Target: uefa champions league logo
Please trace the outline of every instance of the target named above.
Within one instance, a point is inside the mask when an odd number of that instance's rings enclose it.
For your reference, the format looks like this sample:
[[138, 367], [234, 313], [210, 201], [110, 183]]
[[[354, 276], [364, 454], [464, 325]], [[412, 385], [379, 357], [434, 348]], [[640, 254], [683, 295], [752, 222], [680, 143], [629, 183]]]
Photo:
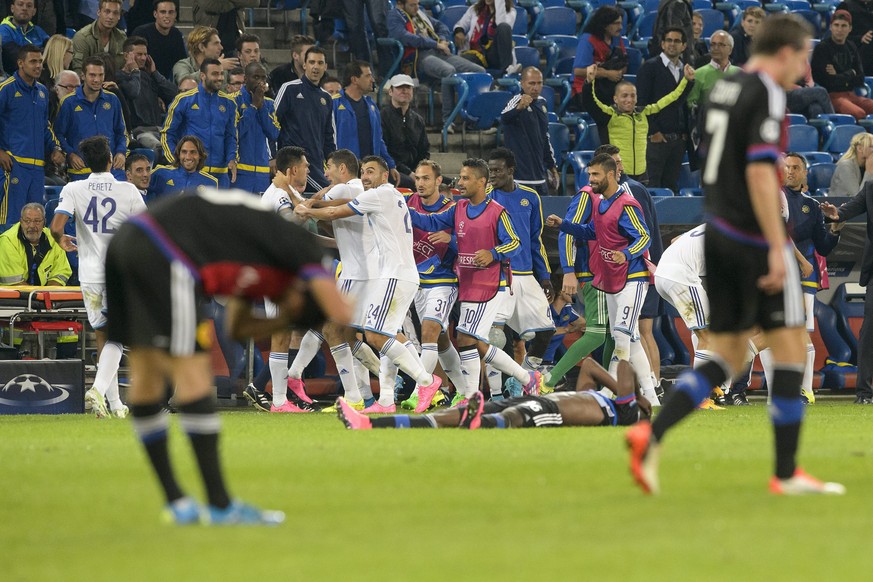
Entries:
[[39, 376], [26, 373], [15, 377], [4, 385], [0, 392], [0, 405], [16, 407], [40, 407], [53, 405], [67, 400], [70, 395], [67, 385], [52, 385]]

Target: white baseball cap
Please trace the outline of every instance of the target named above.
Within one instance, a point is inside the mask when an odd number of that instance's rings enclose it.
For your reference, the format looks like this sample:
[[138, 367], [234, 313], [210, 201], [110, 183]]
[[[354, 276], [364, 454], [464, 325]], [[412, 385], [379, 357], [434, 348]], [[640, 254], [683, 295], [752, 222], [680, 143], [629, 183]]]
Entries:
[[389, 87], [394, 88], [404, 86], [415, 86], [413, 79], [409, 75], [403, 74], [397, 74], [390, 79], [388, 85]]

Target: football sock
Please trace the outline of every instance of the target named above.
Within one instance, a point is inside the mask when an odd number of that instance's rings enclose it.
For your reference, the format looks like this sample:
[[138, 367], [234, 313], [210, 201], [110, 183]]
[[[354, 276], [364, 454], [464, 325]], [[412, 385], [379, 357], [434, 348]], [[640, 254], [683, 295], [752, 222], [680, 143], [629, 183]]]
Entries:
[[378, 377], [380, 368], [379, 358], [370, 346], [361, 340], [356, 340], [352, 347], [352, 353], [358, 360], [362, 362], [369, 372]]
[[462, 374], [465, 380], [462, 391], [466, 398], [478, 391], [481, 373], [481, 359], [477, 347], [474, 345], [459, 350], [459, 354]]
[[287, 354], [284, 352], [270, 352], [268, 362], [272, 383], [272, 404], [276, 407], [280, 407], [286, 403], [288, 371], [287, 364]]
[[302, 378], [303, 371], [315, 357], [324, 341], [324, 338], [321, 333], [310, 329], [306, 333], [301, 341], [297, 356], [294, 358], [288, 371], [288, 376], [295, 379]]
[[370, 374], [366, 367], [358, 360], [353, 358], [356, 378], [361, 396], [365, 401], [373, 400], [374, 398], [370, 382]]
[[271, 380], [271, 375], [272, 373], [268, 366], [264, 366], [254, 379], [252, 383], [256, 389], [260, 392], [265, 392], [267, 383]]
[[432, 374], [434, 371], [439, 358], [437, 343], [424, 343], [422, 346], [422, 350], [420, 358], [423, 366], [427, 372]]
[[433, 375], [427, 372], [422, 365], [421, 361], [417, 354], [413, 355], [404, 345], [402, 345], [393, 338], [389, 338], [383, 346], [381, 350], [381, 354], [389, 358], [397, 367], [408, 375], [420, 386], [427, 386], [433, 383]]
[[703, 399], [709, 396], [712, 387], [722, 384], [730, 375], [727, 365], [720, 356], [714, 353], [712, 359], [695, 369], [684, 371], [677, 379], [675, 389], [665, 401], [661, 410], [652, 424], [652, 434], [656, 441], [661, 441], [666, 431], [690, 414]]
[[218, 454], [218, 437], [220, 430], [220, 420], [215, 408], [215, 403], [212, 396], [208, 396], [199, 400], [179, 406], [179, 421], [181, 427], [189, 436], [207, 493], [207, 497], [210, 505], [220, 508], [226, 508], [230, 503], [229, 495], [225, 487]]
[[131, 404], [131, 412], [133, 428], [146, 451], [153, 469], [161, 485], [168, 504], [184, 496], [176, 480], [170, 463], [167, 443], [169, 420], [169, 415], [160, 404], [151, 404], [141, 405]]
[[345, 399], [351, 402], [358, 402], [363, 398], [360, 393], [356, 375], [355, 365], [355, 361], [348, 343], [342, 343], [331, 348], [331, 354], [336, 364], [340, 379], [344, 392]]
[[774, 381], [773, 377], [774, 363], [773, 351], [769, 348], [765, 348], [759, 352], [758, 356], [759, 356], [764, 373], [767, 386], [768, 398], [772, 398], [772, 392]]
[[379, 404], [386, 407], [394, 405], [394, 399], [395, 383], [398, 371], [397, 367], [387, 356], [383, 356], [381, 360], [381, 367], [379, 377], [380, 392], [379, 397]]
[[630, 363], [634, 370], [640, 386], [640, 393], [647, 398], [654, 407], [660, 404], [654, 385], [654, 376], [652, 373], [649, 360], [642, 345], [639, 340], [632, 340], [630, 344]]
[[[485, 370], [486, 381], [489, 387], [490, 393], [493, 396], [498, 395], [502, 395], [502, 386], [503, 380], [501, 372], [497, 370], [494, 366], [487, 364]], [[465, 396], [470, 396], [469, 394], [465, 394]]]
[[120, 397], [118, 380], [117, 375], [112, 378], [106, 396], [109, 402], [110, 410], [115, 411], [120, 409], [123, 405]]
[[448, 348], [439, 352], [438, 356], [441, 367], [457, 391], [463, 391], [466, 385], [464, 377], [461, 371], [461, 361], [459, 353], [453, 344], [449, 343]]
[[503, 416], [499, 414], [483, 414], [481, 417], [481, 421], [480, 428], [490, 428], [503, 429], [508, 428], [505, 420]]
[[492, 364], [496, 369], [513, 377], [520, 381], [524, 386], [530, 382], [530, 373], [503, 351], [493, 346], [489, 346], [484, 359], [486, 364]]
[[814, 365], [816, 353], [814, 344], [808, 342], [807, 347], [807, 353], [806, 364], [803, 377], [802, 386], [805, 390], [812, 392], [813, 388]]
[[415, 357], [420, 359], [420, 354], [415, 344], [412, 340], [406, 340], [403, 345], [406, 349]]
[[372, 428], [394, 428], [398, 429], [411, 428], [429, 428], [433, 429], [438, 428], [436, 422], [431, 415], [416, 416], [404, 415], [389, 416], [373, 418], [370, 419]]
[[522, 365], [526, 370], [531, 371], [537, 370], [542, 364], [542, 358], [540, 357], [531, 356], [530, 354], [527, 354], [524, 359]]
[[553, 387], [575, 366], [605, 342], [606, 334], [602, 332], [590, 332], [586, 331], [582, 336], [569, 347], [567, 351], [547, 375], [546, 385]]
[[780, 363], [775, 366], [773, 376], [772, 400], [768, 409], [774, 429], [776, 459], [775, 464], [775, 475], [781, 479], [788, 479], [794, 474], [796, 467], [796, 452], [798, 447], [799, 435], [804, 413], [804, 408], [800, 395], [800, 388], [803, 377], [803, 365], [795, 365]]
[[106, 396], [111, 382], [116, 377], [123, 351], [122, 345], [116, 342], [109, 341], [104, 345], [98, 360], [98, 367], [93, 386], [102, 396]]

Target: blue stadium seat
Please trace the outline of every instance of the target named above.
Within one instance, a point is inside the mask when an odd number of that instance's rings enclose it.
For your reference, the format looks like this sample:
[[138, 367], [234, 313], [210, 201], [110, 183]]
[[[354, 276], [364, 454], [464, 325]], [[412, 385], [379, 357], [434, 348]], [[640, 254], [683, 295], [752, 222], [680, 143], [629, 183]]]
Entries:
[[692, 9], [695, 11], [706, 9], [710, 9], [714, 7], [712, 3], [711, 0], [693, 0], [692, 5]]
[[724, 29], [725, 23], [725, 18], [723, 13], [710, 7], [707, 9], [696, 10], [695, 12], [703, 18], [704, 28], [701, 36], [705, 38], [711, 37], [713, 33]]
[[819, 132], [815, 127], [808, 125], [792, 125], [787, 128], [788, 138], [788, 144], [787, 149], [790, 151], [815, 151], [819, 149]]
[[834, 128], [823, 147], [824, 151], [831, 153], [837, 159], [848, 150], [851, 138], [858, 133], [864, 133], [864, 128], [856, 125], [839, 125]]
[[727, 23], [726, 28], [727, 30], [731, 30], [740, 22], [742, 11], [736, 2], [718, 2], [713, 6], [723, 14]]
[[454, 25], [457, 23], [467, 10], [467, 6], [459, 5], [461, 6], [448, 6], [439, 14], [439, 21], [446, 25], [450, 32], [454, 29]]
[[811, 164], [808, 170], [808, 177], [807, 179], [810, 191], [815, 191], [819, 189], [829, 188], [835, 169], [835, 164], [831, 163], [818, 163]]
[[865, 290], [858, 285], [842, 283], [835, 291], [830, 303], [836, 312], [838, 317], [837, 325], [840, 330], [841, 335], [849, 346], [851, 351], [851, 363], [856, 364], [858, 360], [858, 340], [864, 319], [864, 310]]
[[803, 18], [810, 24], [817, 35], [820, 35], [823, 28], [823, 24], [824, 20], [821, 14], [811, 9], [805, 9], [801, 10], [795, 10], [794, 13]]
[[[570, 150], [570, 133], [569, 129], [565, 124], [556, 122], [550, 122], [548, 129], [551, 146], [554, 153], [556, 163], [561, 172], [562, 179], [566, 176], [566, 169], [569, 164], [567, 159], [567, 155]], [[564, 179], [559, 186], [559, 191], [563, 190]]]
[[643, 61], [643, 57], [642, 53], [639, 49], [632, 47], [627, 47], [627, 53], [628, 61], [627, 74], [636, 75]]
[[573, 66], [575, 57], [564, 57], [566, 58], [559, 59], [556, 64], [554, 70], [554, 75], [573, 74]]
[[46, 204], [52, 200], [56, 200], [59, 198], [61, 191], [63, 187], [59, 186], [47, 185], [45, 187], [44, 200], [44, 204]]
[[814, 191], [816, 192], [811, 192], [810, 195], [816, 197], [827, 197], [829, 194], [829, 188], [821, 188]]
[[827, 152], [815, 151], [808, 151], [804, 152], [800, 152], [806, 157], [807, 161], [810, 166], [814, 164], [825, 163], [831, 163], [833, 159], [831, 155]]
[[531, 33], [536, 36], [555, 35], [575, 35], [577, 30], [576, 21], [576, 12], [571, 8], [564, 6], [554, 6], [545, 8], [535, 30]]
[[594, 155], [594, 151], [588, 150], [584, 151], [571, 151], [566, 154], [567, 161], [574, 172], [575, 180], [576, 191], [589, 184], [588, 175], [586, 170], [588, 164]]
[[703, 192], [702, 188], [680, 188], [679, 196], [684, 197], [703, 197]]
[[646, 12], [636, 23], [632, 32], [631, 30], [633, 38], [640, 40], [650, 38], [653, 34], [653, 29], [657, 16], [657, 12]]
[[841, 328], [845, 323], [845, 318], [835, 309], [815, 299], [814, 311], [817, 327], [817, 331], [827, 351], [827, 356], [824, 366], [821, 370], [823, 376], [821, 388], [840, 389], [845, 388], [850, 384], [854, 386], [857, 373], [856, 362], [856, 355]]
[[699, 189], [700, 187], [699, 170], [691, 171], [689, 162], [684, 162], [681, 167], [678, 182], [678, 187], [680, 191], [680, 196], [683, 189]]
[[526, 10], [519, 8], [516, 11], [516, 19], [513, 28], [513, 35], [520, 35], [530, 39], [531, 37], [528, 32], [529, 24], [529, 16]]
[[156, 156], [154, 150], [147, 148], [137, 148], [131, 151], [132, 154], [139, 154], [143, 155], [148, 159], [150, 164], [154, 167]]
[[543, 85], [542, 89], [540, 94], [546, 102], [547, 108], [547, 112], [555, 112], [556, 106], [556, 93], [554, 87], [547, 85]]
[[801, 114], [786, 114], [786, 118], [789, 125], [807, 125], [807, 120], [805, 116]]
[[673, 191], [668, 188], [648, 188], [650, 195], [654, 197], [673, 197], [674, 195]]
[[529, 46], [529, 40], [526, 36], [513, 34], [513, 42], [516, 47], [521, 46]]
[[631, 83], [635, 85], [636, 85], [637, 80], [637, 76], [634, 74], [625, 74], [622, 79], [623, 80]]
[[524, 68], [530, 66], [540, 68], [540, 53], [536, 48], [528, 46], [523, 47], [514, 47], [516, 62]]

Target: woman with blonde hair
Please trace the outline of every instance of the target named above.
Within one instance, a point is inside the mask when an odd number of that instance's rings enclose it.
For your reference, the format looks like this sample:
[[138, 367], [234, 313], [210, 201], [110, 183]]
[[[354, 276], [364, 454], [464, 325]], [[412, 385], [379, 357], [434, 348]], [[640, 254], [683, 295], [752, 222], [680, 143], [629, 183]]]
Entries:
[[43, 69], [39, 81], [51, 90], [54, 84], [54, 80], [61, 71], [68, 70], [73, 57], [72, 40], [63, 35], [56, 34], [50, 37], [46, 44], [43, 53], [44, 58]]
[[830, 186], [829, 196], [836, 196], [851, 197], [858, 193], [864, 183], [873, 179], [873, 135], [865, 132], [857, 134], [851, 139], [850, 146], [837, 163]]

